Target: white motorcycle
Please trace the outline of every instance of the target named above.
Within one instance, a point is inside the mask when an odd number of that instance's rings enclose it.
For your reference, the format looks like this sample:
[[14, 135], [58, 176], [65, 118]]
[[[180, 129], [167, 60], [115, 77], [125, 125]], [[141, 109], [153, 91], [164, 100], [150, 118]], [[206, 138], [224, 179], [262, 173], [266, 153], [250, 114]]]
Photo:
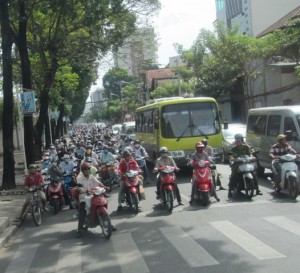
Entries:
[[[294, 199], [296, 199], [299, 194], [299, 187], [298, 183], [297, 178], [298, 167], [296, 163], [297, 156], [293, 154], [285, 154], [287, 155], [280, 156], [278, 160], [272, 161], [275, 162], [279, 162], [281, 165], [281, 176], [280, 183], [281, 184], [277, 185], [274, 183], [275, 188], [278, 193], [282, 190], [284, 189], [288, 189], [290, 197]], [[273, 173], [276, 173], [276, 171], [272, 163], [272, 169]]]

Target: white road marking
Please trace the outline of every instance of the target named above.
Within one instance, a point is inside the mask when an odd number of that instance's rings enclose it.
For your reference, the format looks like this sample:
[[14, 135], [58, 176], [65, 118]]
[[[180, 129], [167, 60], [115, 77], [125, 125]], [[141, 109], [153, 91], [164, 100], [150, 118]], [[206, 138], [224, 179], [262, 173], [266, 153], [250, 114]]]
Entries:
[[300, 236], [300, 224], [294, 221], [290, 220], [285, 217], [281, 216], [274, 216], [270, 217], [264, 217], [263, 219], [277, 226], [286, 230], [299, 236]]
[[124, 233], [122, 234], [118, 234], [111, 237], [111, 242], [112, 240], [115, 255], [120, 265], [122, 273], [131, 273], [135, 272], [142, 273], [148, 273], [150, 272], [143, 258], [132, 237], [130, 233]]
[[216, 265], [220, 263], [212, 257], [207, 251], [198, 244], [179, 227], [168, 227], [164, 228], [159, 228], [163, 234], [174, 247], [177, 251], [187, 263], [191, 268], [205, 266]]
[[247, 232], [228, 221], [218, 221], [214, 222], [210, 222], [211, 225], [219, 231], [246, 251], [253, 255], [255, 257], [260, 260], [280, 258], [285, 258], [285, 256], [279, 252], [267, 245], [262, 242]]
[[20, 271], [25, 272], [29, 272], [29, 268], [36, 253], [37, 249], [39, 245], [37, 244], [25, 244], [21, 246], [20, 246], [10, 263], [6, 270], [6, 273], [20, 273]]

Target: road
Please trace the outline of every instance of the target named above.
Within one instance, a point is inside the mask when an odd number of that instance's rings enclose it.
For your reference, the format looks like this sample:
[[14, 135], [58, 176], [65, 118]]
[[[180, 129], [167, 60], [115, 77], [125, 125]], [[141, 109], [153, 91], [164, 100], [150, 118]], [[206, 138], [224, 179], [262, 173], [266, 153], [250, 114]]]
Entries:
[[[290, 200], [285, 194], [278, 195], [274, 193], [271, 187], [266, 180], [260, 179], [260, 185], [263, 195], [254, 197], [252, 201], [247, 200], [242, 196], [228, 200], [226, 191], [219, 191], [220, 202], [213, 201], [207, 209], [195, 204], [191, 207], [188, 203], [190, 190], [190, 171], [178, 175], [179, 185], [185, 206], [176, 206], [171, 215], [155, 199], [154, 184], [145, 187], [147, 200], [140, 203], [141, 211], [137, 215], [125, 208], [120, 212], [116, 212], [117, 204], [117, 190], [113, 191], [109, 200], [109, 208], [112, 222], [118, 229], [109, 240], [104, 239], [99, 228], [90, 230], [83, 238], [76, 238], [77, 222], [71, 217], [75, 210], [65, 210], [56, 215], [49, 212], [44, 216], [42, 226], [35, 227], [30, 216], [4, 250], [0, 250], [0, 272], [4, 273], [65, 272], [79, 273], [84, 272], [127, 273], [153, 273], [168, 272], [177, 273], [216, 272], [228, 273], [243, 272], [299, 272], [300, 218], [300, 202]], [[226, 165], [218, 165], [218, 169], [222, 176], [222, 184], [227, 187], [230, 168]]]

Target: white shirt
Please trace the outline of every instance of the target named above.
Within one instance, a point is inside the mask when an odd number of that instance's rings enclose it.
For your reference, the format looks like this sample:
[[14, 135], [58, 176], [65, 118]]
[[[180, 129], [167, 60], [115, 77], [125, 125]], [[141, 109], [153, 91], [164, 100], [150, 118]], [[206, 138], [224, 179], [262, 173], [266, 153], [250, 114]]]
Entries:
[[94, 176], [90, 174], [88, 178], [87, 178], [82, 174], [77, 177], [77, 183], [82, 184], [85, 191], [86, 191], [94, 187], [100, 186], [103, 187], [104, 185]]

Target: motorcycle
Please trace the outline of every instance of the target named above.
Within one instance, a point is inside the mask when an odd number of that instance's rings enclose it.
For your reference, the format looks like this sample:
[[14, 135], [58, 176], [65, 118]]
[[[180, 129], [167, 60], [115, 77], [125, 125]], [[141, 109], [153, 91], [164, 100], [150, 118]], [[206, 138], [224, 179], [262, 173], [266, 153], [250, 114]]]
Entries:
[[123, 176], [125, 178], [122, 183], [126, 184], [125, 185], [125, 200], [127, 204], [130, 208], [134, 207], [135, 212], [138, 213], [139, 211], [139, 204], [140, 200], [145, 199], [144, 196], [144, 191], [143, 187], [139, 184], [139, 172], [137, 171], [131, 170], [126, 172]]
[[193, 199], [197, 199], [201, 201], [204, 206], [207, 206], [210, 202], [210, 198], [213, 189], [212, 184], [213, 183], [212, 172], [210, 168], [210, 161], [200, 160], [198, 162], [194, 162], [193, 165], [194, 169], [193, 171], [192, 186], [195, 187], [195, 195]]
[[48, 194], [50, 205], [54, 206], [53, 207], [54, 214], [57, 214], [59, 210], [61, 210], [63, 203], [64, 200], [63, 195], [63, 188], [62, 184], [59, 180], [51, 179], [50, 178], [50, 182], [48, 185]]
[[177, 168], [170, 166], [164, 166], [159, 168], [160, 178], [161, 182], [160, 187], [160, 199], [163, 204], [167, 206], [169, 212], [172, 212], [174, 203], [174, 200], [176, 195], [175, 190], [176, 182], [175, 169]]
[[40, 226], [42, 222], [42, 203], [40, 197], [38, 193], [39, 190], [44, 187], [44, 183], [43, 185], [37, 186], [31, 186], [27, 191], [30, 193], [32, 193], [32, 196], [25, 212], [20, 218], [24, 220], [27, 214], [30, 213], [31, 213], [34, 223], [38, 226]]
[[256, 165], [257, 160], [255, 157], [249, 156], [244, 156], [240, 157], [237, 157], [235, 161], [238, 166], [238, 178], [236, 182], [237, 191], [240, 192], [245, 189], [245, 193], [248, 199], [250, 199], [253, 197], [254, 193], [255, 183], [254, 185], [255, 174], [257, 167], [257, 163]]
[[[277, 185], [274, 183], [275, 188], [278, 193], [283, 189], [288, 189], [290, 197], [294, 199], [296, 199], [299, 194], [299, 185], [297, 179], [298, 166], [297, 166], [296, 162], [297, 156], [292, 154], [288, 154], [280, 156], [278, 160], [281, 165], [281, 176], [280, 183], [281, 184]], [[272, 169], [273, 173], [277, 173], [276, 172], [272, 164]]]
[[210, 167], [213, 182], [214, 184], [215, 189], [216, 189], [218, 188], [216, 187], [221, 185], [220, 179], [220, 176], [218, 172], [217, 171], [216, 165], [215, 162], [215, 158], [209, 158], [210, 162], [209, 169]]
[[101, 168], [102, 182], [105, 186], [109, 187], [109, 192], [111, 192], [114, 184], [118, 184], [118, 181], [115, 180], [116, 176], [115, 172], [116, 168], [115, 162], [108, 162], [106, 163], [101, 165]]
[[[94, 228], [100, 225], [103, 234], [106, 239], [109, 239], [111, 236], [113, 228], [111, 222], [108, 212], [108, 203], [106, 199], [104, 194], [106, 190], [101, 187], [94, 187], [89, 190], [85, 195], [85, 202], [81, 202], [79, 208], [78, 230], [81, 236], [82, 230], [88, 230], [88, 228]], [[82, 194], [82, 187], [79, 187], [76, 189], [80, 192], [77, 194]]]
[[135, 156], [135, 159], [137, 163], [141, 170], [146, 164], [146, 162], [145, 157], [139, 156]]

